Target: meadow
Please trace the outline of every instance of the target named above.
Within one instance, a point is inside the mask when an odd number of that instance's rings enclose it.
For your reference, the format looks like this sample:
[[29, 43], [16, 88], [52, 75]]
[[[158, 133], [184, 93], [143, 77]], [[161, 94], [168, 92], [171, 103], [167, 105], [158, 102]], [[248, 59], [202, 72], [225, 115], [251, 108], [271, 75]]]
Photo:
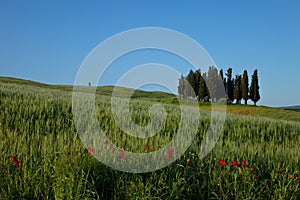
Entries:
[[[199, 145], [203, 139], [211, 121], [209, 104], [200, 104], [201, 119], [194, 141], [181, 157], [174, 161], [171, 165], [155, 171], [146, 173], [131, 173], [115, 170], [99, 162], [94, 156], [96, 150], [85, 146], [79, 138], [73, 118], [72, 109], [72, 86], [53, 86], [22, 80], [0, 78], [0, 199], [300, 199], [300, 153], [299, 149], [300, 139], [300, 113], [295, 111], [262, 107], [235, 105], [227, 107], [228, 114], [219, 140], [211, 152], [204, 158], [198, 158]], [[114, 144], [120, 148], [128, 151], [144, 153], [155, 151], [163, 147], [174, 138], [180, 125], [180, 109], [175, 96], [163, 93], [150, 93], [137, 91], [130, 102], [130, 115], [135, 123], [145, 127], [150, 121], [148, 110], [155, 103], [159, 102], [163, 104], [168, 114], [163, 128], [155, 135], [147, 139], [135, 138], [122, 131], [114, 121], [110, 108], [111, 87], [102, 87], [97, 90], [96, 101], [96, 114], [99, 124], [109, 140], [101, 141], [106, 144], [109, 150], [100, 153], [105, 157], [107, 153], [115, 151], [109, 144]], [[171, 160], [178, 149], [170, 148], [169, 154], [164, 155], [164, 159]], [[119, 153], [119, 159], [127, 156]]]

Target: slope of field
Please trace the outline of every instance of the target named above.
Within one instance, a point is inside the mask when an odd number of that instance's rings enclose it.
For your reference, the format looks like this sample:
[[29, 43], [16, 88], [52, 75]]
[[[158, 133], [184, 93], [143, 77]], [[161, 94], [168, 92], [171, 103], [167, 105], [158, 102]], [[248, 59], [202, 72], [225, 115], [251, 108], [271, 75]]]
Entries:
[[[107, 139], [103, 140], [88, 137], [92, 142], [91, 146], [86, 146], [79, 136], [74, 121], [72, 110], [72, 86], [52, 86], [20, 80], [16, 83], [10, 79], [3, 78], [0, 83], [0, 199], [296, 199], [300, 199], [300, 177], [299, 158], [300, 126], [299, 122], [228, 114], [220, 136], [210, 153], [203, 158], [198, 157], [205, 138], [211, 138], [207, 133], [211, 124], [210, 113], [206, 111], [200, 110], [201, 116], [198, 129], [194, 128], [193, 113], [188, 116], [187, 121], [181, 124], [181, 116], [183, 111], [199, 110], [191, 108], [182, 111], [177, 105], [164, 104], [165, 108], [168, 114], [161, 129], [157, 134], [147, 138], [135, 138], [120, 128], [115, 122], [110, 107], [111, 103], [108, 95], [98, 95], [95, 102], [96, 116], [99, 124]], [[140, 163], [127, 157], [127, 152], [146, 153], [158, 150], [164, 147], [178, 135], [179, 126], [188, 127], [187, 135], [194, 130], [196, 134], [190, 146], [184, 151], [182, 156], [177, 157], [181, 147], [189, 137], [183, 136], [179, 142], [167, 149], [150, 163], [144, 162]], [[149, 108], [154, 104], [146, 94], [138, 91], [147, 101], [141, 101], [140, 97], [133, 100], [130, 105], [130, 116], [126, 116], [125, 121], [130, 118], [137, 124], [143, 127], [150, 123]], [[97, 160], [94, 155], [100, 156], [102, 160], [126, 165], [133, 164], [143, 167], [155, 166], [167, 161], [173, 161], [173, 163], [161, 169], [146, 173], [129, 173], [116, 170], [105, 165]], [[91, 115], [87, 115], [80, 127], [89, 134], [94, 131], [90, 126], [86, 126], [85, 120], [90, 120]], [[102, 93], [111, 94], [111, 87], [103, 87]], [[249, 107], [238, 106], [240, 111]], [[83, 104], [90, 108], [94, 105]], [[103, 144], [104, 148], [100, 148], [98, 144]], [[166, 94], [154, 93], [158, 96]], [[209, 109], [209, 105], [202, 106]]]
[[[296, 112], [299, 107], [274, 108], [262, 106], [255, 106], [235, 105], [227, 105], [227, 113], [234, 114], [244, 115], [258, 117], [264, 117], [274, 119], [292, 121], [300, 122], [300, 116], [299, 112]], [[132, 95], [130, 99], [135, 99], [149, 101], [165, 103], [170, 104], [174, 104], [178, 105], [178, 101], [175, 95], [163, 92], [155, 91], [152, 92], [139, 90], [135, 90]], [[54, 89], [71, 92], [73, 91], [73, 86], [61, 85], [51, 85], [25, 80], [7, 77], [0, 77], [0, 82], [35, 86], [48, 89]], [[121, 87], [105, 86], [98, 86], [96, 90], [98, 95], [102, 95], [111, 96], [114, 89], [118, 92], [119, 97], [126, 96], [130, 93], [132, 93], [133, 89], [125, 88]], [[211, 108], [210, 103], [203, 103], [199, 102], [199, 108], [205, 110], [210, 110]]]

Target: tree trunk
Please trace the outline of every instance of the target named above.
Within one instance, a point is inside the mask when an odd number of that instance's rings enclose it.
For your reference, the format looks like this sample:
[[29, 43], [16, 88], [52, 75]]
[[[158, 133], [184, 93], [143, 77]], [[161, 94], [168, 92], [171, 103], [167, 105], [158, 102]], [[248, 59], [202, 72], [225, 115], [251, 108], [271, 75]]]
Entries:
[[247, 100], [245, 100], [245, 105], [247, 105]]

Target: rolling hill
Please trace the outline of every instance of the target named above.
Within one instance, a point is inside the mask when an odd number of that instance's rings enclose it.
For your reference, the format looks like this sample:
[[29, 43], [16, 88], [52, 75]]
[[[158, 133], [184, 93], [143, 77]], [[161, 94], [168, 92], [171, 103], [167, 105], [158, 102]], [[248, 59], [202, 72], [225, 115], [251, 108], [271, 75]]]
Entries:
[[[283, 120], [300, 122], [300, 116], [299, 112], [300, 110], [300, 106], [293, 106], [289, 107], [275, 108], [263, 106], [239, 105], [227, 105], [227, 113], [234, 114], [245, 115], [249, 116], [270, 118], [279, 120]], [[158, 102], [170, 104], [178, 104], [177, 97], [173, 94], [157, 91], [151, 91], [135, 90], [131, 98], [134, 99], [141, 100]], [[19, 84], [34, 86], [42, 88], [60, 90], [69, 92], [73, 92], [73, 86], [69, 85], [53, 85], [41, 83], [29, 80], [25, 80], [16, 78], [8, 77], [0, 77], [0, 83]], [[120, 92], [117, 94], [121, 96], [132, 92], [133, 89], [120, 87], [115, 88], [114, 86], [98, 86], [96, 90], [97, 94], [111, 96], [114, 89]], [[210, 110], [210, 103], [203, 103], [199, 102], [199, 108], [205, 110]]]

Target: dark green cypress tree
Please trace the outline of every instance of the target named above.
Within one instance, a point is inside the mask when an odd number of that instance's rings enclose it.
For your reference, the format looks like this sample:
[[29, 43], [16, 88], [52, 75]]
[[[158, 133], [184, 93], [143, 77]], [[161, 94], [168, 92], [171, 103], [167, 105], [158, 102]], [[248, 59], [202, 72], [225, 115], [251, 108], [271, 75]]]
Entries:
[[226, 87], [227, 85], [226, 90], [227, 96], [231, 103], [232, 102], [234, 101], [234, 80], [232, 78], [232, 68], [229, 68], [227, 71], [226, 75], [227, 77], [227, 82]]
[[252, 77], [250, 89], [250, 98], [254, 103], [255, 107], [256, 105], [256, 104], [260, 99], [259, 87], [258, 78], [258, 74], [257, 69], [255, 69], [253, 74]]
[[199, 101], [199, 88], [201, 76], [201, 72], [200, 69], [197, 69], [195, 72], [195, 81], [196, 81], [195, 85], [195, 89], [193, 90], [195, 90], [195, 94]]
[[219, 72], [217, 84], [217, 100], [224, 98], [226, 98], [225, 88], [226, 86], [226, 82], [224, 81], [226, 81], [223, 74], [223, 70], [221, 69]]
[[223, 73], [223, 69], [220, 69], [219, 74], [220, 79], [223, 81], [224, 87], [225, 89], [226, 87], [226, 79], [224, 77]]
[[196, 93], [195, 95], [195, 90], [197, 86], [196, 85], [196, 78], [195, 74], [191, 69], [187, 77], [187, 80], [191, 87], [192, 88], [188, 87], [190, 90], [188, 93], [189, 95], [187, 96], [191, 97], [195, 97]]
[[214, 66], [210, 66], [209, 69], [207, 78], [206, 82], [209, 90], [211, 101], [212, 102], [214, 102], [215, 99], [217, 99], [217, 92], [218, 76], [218, 71]]
[[234, 97], [236, 101], [236, 104], [240, 104], [240, 100], [242, 99], [242, 94], [241, 79], [241, 75], [236, 75], [235, 83], [234, 92]]
[[244, 70], [243, 76], [242, 79], [242, 97], [244, 100], [246, 106], [247, 104], [247, 103], [249, 96], [249, 90], [248, 75], [247, 70]]
[[185, 83], [185, 78], [183, 76], [182, 74], [179, 80], [178, 90], [178, 94], [180, 97], [184, 97]]
[[199, 86], [199, 93], [198, 91], [199, 97], [198, 95], [199, 100], [200, 100], [204, 101], [205, 99], [206, 96], [207, 98], [207, 88], [204, 77], [202, 76], [201, 75]]

